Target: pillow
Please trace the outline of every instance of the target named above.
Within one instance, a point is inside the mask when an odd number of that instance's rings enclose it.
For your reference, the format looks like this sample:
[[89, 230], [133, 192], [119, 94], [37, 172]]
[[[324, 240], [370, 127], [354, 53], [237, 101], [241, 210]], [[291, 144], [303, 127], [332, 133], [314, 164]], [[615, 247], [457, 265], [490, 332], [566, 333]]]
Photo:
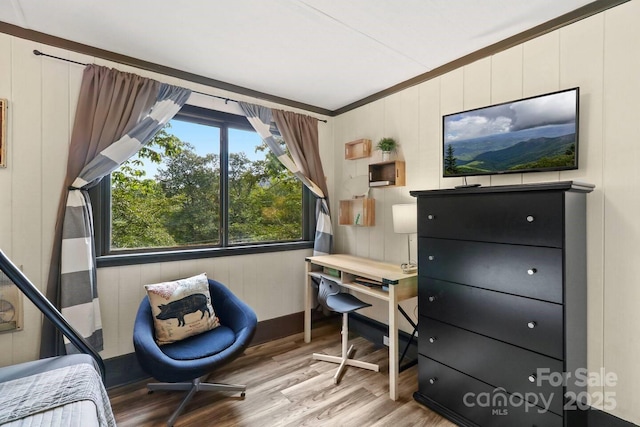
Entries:
[[205, 273], [176, 281], [145, 285], [154, 320], [155, 338], [158, 345], [169, 344], [212, 329], [220, 325], [219, 320], [216, 316], [212, 306], [207, 277]]

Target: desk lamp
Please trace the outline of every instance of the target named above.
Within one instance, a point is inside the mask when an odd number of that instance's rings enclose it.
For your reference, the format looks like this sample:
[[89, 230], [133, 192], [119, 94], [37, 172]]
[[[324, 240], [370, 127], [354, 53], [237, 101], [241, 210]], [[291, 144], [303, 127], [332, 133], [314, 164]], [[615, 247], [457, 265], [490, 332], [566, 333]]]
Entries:
[[411, 262], [410, 239], [410, 234], [417, 232], [417, 204], [397, 204], [392, 206], [392, 212], [394, 232], [400, 234], [407, 234], [408, 250], [408, 255], [409, 259], [408, 263], [401, 264], [401, 267], [404, 273], [411, 273], [417, 271], [417, 266], [415, 261]]

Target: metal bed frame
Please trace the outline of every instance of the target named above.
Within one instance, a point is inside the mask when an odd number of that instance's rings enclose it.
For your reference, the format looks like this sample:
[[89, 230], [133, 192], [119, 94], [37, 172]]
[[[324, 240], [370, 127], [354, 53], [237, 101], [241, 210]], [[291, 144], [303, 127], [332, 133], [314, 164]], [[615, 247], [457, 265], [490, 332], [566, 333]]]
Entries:
[[91, 347], [88, 343], [68, 322], [59, 311], [6, 255], [0, 249], [0, 269], [43, 314], [76, 348], [82, 352], [91, 356], [95, 361], [99, 368], [103, 383], [104, 383], [106, 378], [105, 365], [103, 360], [96, 350]]

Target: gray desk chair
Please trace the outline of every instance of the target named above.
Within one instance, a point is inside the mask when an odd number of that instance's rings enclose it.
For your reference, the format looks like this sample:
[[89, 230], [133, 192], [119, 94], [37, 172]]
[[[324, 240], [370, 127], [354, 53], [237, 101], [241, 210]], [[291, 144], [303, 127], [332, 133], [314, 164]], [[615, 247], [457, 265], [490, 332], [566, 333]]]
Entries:
[[334, 383], [338, 384], [341, 376], [346, 366], [353, 366], [378, 372], [380, 367], [378, 365], [353, 359], [350, 358], [354, 349], [352, 344], [348, 349], [348, 314], [359, 309], [371, 306], [350, 294], [340, 292], [340, 286], [336, 283], [323, 277], [320, 282], [318, 296], [318, 303], [329, 310], [340, 313], [342, 313], [342, 347], [341, 356], [334, 356], [317, 353], [313, 353], [313, 359], [335, 363], [340, 365], [334, 376]]

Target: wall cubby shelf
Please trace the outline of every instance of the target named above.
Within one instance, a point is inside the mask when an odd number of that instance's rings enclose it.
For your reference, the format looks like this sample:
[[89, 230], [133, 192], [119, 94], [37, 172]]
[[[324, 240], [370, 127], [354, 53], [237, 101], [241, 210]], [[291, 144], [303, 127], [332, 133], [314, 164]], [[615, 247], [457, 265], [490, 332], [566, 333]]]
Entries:
[[391, 161], [369, 164], [369, 187], [405, 186], [405, 162], [403, 161], [393, 160], [395, 161]]
[[345, 143], [345, 159], [352, 160], [371, 156], [371, 140], [367, 139], [360, 139], [351, 142]]
[[339, 224], [342, 225], [369, 226], [375, 226], [375, 199], [362, 197], [345, 200], [340, 200], [339, 215]]

